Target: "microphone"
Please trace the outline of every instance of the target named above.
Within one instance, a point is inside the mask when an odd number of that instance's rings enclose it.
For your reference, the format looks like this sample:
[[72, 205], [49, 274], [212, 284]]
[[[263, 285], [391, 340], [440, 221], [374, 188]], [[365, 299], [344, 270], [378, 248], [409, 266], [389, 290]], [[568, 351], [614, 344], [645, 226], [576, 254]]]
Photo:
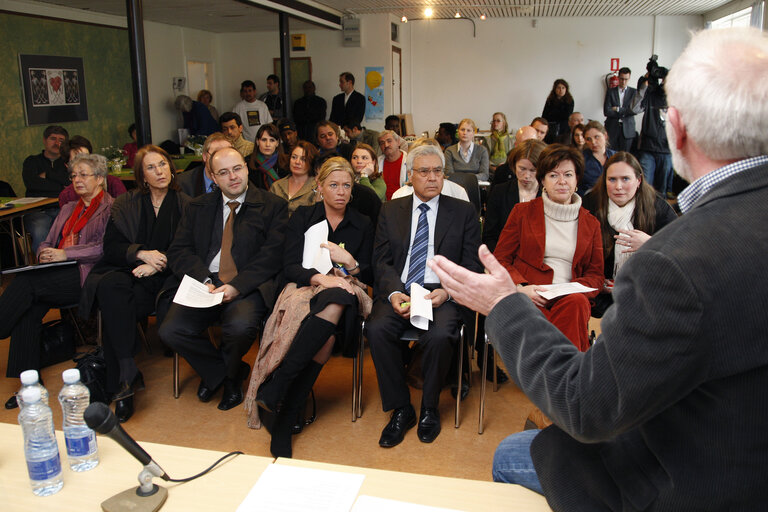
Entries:
[[84, 413], [84, 419], [88, 427], [100, 434], [106, 435], [115, 441], [139, 461], [144, 466], [152, 466], [162, 473], [157, 475], [167, 482], [171, 478], [152, 459], [148, 453], [121, 427], [115, 415], [108, 406], [100, 402], [93, 402], [87, 408]]

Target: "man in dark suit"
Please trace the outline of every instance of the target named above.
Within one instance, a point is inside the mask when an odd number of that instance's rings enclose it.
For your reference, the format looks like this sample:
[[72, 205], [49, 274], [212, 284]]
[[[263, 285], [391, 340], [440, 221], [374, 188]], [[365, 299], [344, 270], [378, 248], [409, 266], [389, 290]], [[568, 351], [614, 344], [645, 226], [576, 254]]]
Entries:
[[345, 121], [362, 123], [365, 113], [366, 100], [362, 94], [354, 90], [355, 78], [350, 72], [345, 72], [340, 75], [339, 82], [339, 86], [342, 92], [333, 98], [330, 119], [339, 126], [343, 125]]
[[[665, 124], [677, 173], [692, 183], [677, 197], [683, 216], [652, 236], [619, 270], [613, 291], [614, 304], [601, 320], [602, 334], [588, 352], [579, 353], [534, 307], [485, 248], [479, 252], [489, 274], [472, 274], [436, 257], [432, 265], [456, 301], [488, 314], [485, 329], [517, 385], [555, 423], [546, 429], [520, 432], [505, 439], [494, 454], [494, 480], [518, 483], [544, 494], [552, 510], [756, 510], [766, 507], [768, 410], [762, 406], [768, 386], [768, 352], [765, 345], [765, 312], [768, 307], [768, 268], [764, 263], [768, 247], [765, 206], [768, 201], [768, 149], [764, 131], [754, 129], [768, 118], [764, 92], [753, 86], [768, 78], [768, 39], [757, 29], [731, 29], [699, 31], [671, 68], [665, 87], [669, 102]], [[713, 125], [723, 137], [711, 137]], [[745, 277], [750, 291], [745, 297]]]
[[203, 145], [202, 162], [199, 162], [195, 165], [190, 165], [184, 172], [180, 172], [176, 175], [180, 186], [183, 192], [193, 198], [218, 189], [208, 169], [208, 164], [212, 154], [221, 149], [228, 147], [233, 147], [228, 138], [222, 132], [215, 132], [207, 137]]
[[632, 70], [623, 66], [619, 71], [619, 86], [607, 89], [604, 102], [605, 127], [609, 137], [610, 148], [619, 151], [630, 151], [633, 140], [636, 135], [635, 114], [631, 107], [633, 99], [636, 93], [636, 89], [628, 86]]
[[[248, 168], [241, 154], [233, 148], [224, 148], [214, 153], [209, 160], [211, 175], [219, 190], [196, 198], [188, 206], [168, 253], [168, 261], [174, 275], [170, 278], [177, 283], [186, 275], [206, 284], [211, 293], [224, 292], [223, 304], [209, 308], [190, 308], [173, 303], [159, 330], [160, 337], [167, 345], [184, 357], [201, 377], [198, 398], [205, 403], [223, 386], [224, 390], [218, 409], [229, 410], [243, 401], [241, 385], [251, 369], [241, 360], [255, 339], [262, 320], [267, 314], [275, 296], [274, 279], [280, 270], [285, 227], [287, 223], [287, 203], [283, 199], [248, 184]], [[217, 320], [221, 323], [222, 339], [217, 349], [203, 332]]]
[[304, 96], [296, 100], [294, 104], [293, 113], [298, 130], [298, 139], [313, 142], [316, 122], [326, 120], [327, 105], [326, 100], [321, 97], [316, 95], [316, 90], [314, 82], [308, 80], [303, 83], [303, 88]]
[[411, 404], [404, 365], [401, 335], [410, 325], [411, 283], [419, 283], [431, 292], [425, 297], [432, 301], [433, 319], [427, 330], [420, 332], [419, 343], [422, 347], [423, 393], [417, 433], [422, 442], [432, 442], [440, 432], [439, 395], [449, 369], [455, 345], [458, 341], [461, 318], [460, 308], [440, 286], [438, 279], [426, 266], [427, 259], [439, 254], [469, 269], [480, 269], [476, 254], [480, 241], [479, 221], [471, 203], [442, 195], [444, 160], [443, 152], [437, 146], [426, 145], [415, 148], [408, 156], [406, 165], [412, 176], [413, 195], [390, 201], [383, 206], [379, 218], [374, 247], [374, 258], [376, 273], [374, 306], [366, 326], [384, 410], [393, 410], [392, 415], [379, 440], [380, 447], [391, 447], [401, 443], [407, 430], [416, 424], [415, 410]]

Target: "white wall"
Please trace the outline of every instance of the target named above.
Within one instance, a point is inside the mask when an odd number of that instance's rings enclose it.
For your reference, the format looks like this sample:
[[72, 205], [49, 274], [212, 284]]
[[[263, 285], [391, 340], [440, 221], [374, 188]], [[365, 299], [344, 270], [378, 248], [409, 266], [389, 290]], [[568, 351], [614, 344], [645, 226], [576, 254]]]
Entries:
[[457, 121], [466, 117], [473, 118], [481, 129], [488, 129], [493, 111], [506, 112], [511, 130], [529, 123], [533, 117], [541, 115], [545, 100], [556, 78], [564, 78], [569, 82], [576, 109], [587, 117], [603, 121], [602, 106], [604, 95], [603, 76], [610, 71], [610, 59], [619, 57], [622, 65], [633, 69], [633, 84], [644, 71], [648, 59], [655, 51], [661, 65], [670, 66], [688, 41], [688, 28], [704, 26], [701, 16], [684, 17], [539, 18], [534, 29], [531, 19], [500, 19], [477, 22], [477, 37], [473, 38], [471, 25], [465, 21], [439, 20], [411, 22], [412, 96], [415, 131], [433, 130], [442, 121]]

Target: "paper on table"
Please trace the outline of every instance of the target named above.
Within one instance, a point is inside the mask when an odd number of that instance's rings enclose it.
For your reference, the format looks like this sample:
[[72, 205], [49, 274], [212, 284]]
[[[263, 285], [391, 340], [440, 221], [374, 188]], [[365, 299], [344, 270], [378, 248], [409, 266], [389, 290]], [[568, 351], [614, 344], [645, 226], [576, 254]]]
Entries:
[[412, 325], [418, 329], [427, 330], [429, 321], [433, 319], [433, 313], [431, 300], [423, 298], [431, 292], [417, 283], [412, 283], [410, 293], [410, 320]]
[[352, 512], [390, 512], [394, 510], [401, 512], [458, 512], [458, 510], [416, 504], [366, 495], [360, 495], [351, 511]]
[[307, 269], [314, 268], [322, 274], [326, 274], [333, 268], [329, 250], [325, 248], [320, 247], [320, 244], [328, 242], [328, 226], [327, 221], [323, 220], [312, 226], [305, 231], [304, 249], [303, 254], [302, 266]]
[[46, 197], [26, 197], [22, 198], [16, 198], [6, 203], [7, 204], [19, 205], [30, 204], [46, 199]]
[[188, 275], [184, 276], [174, 297], [173, 302], [187, 307], [198, 308], [208, 308], [219, 304], [223, 301], [224, 292], [211, 293], [206, 285], [196, 280]]
[[548, 290], [544, 292], [536, 292], [545, 299], [550, 300], [557, 297], [575, 293], [586, 293], [597, 290], [594, 288], [590, 288], [576, 282], [567, 283], [544, 285], [538, 285], [542, 288], [546, 288]]
[[236, 512], [267, 511], [292, 512], [304, 512], [308, 510], [334, 512], [349, 511], [354, 503], [365, 476], [361, 474], [355, 474], [272, 464], [264, 471]]

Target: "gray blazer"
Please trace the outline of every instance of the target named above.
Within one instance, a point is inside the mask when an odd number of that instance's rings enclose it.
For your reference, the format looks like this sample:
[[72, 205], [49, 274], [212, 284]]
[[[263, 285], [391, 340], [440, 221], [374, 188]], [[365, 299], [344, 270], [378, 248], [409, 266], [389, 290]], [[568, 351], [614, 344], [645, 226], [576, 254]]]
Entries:
[[477, 174], [477, 180], [489, 180], [489, 157], [487, 149], [485, 147], [475, 143], [469, 162], [465, 162], [459, 153], [458, 144], [449, 146], [444, 153], [446, 162], [445, 167], [447, 173], [458, 172], [469, 172]]
[[545, 495], [552, 510], [747, 510], [764, 508], [768, 483], [766, 433], [768, 429], [768, 408], [763, 406], [768, 382], [768, 356], [765, 312], [768, 308], [768, 267], [764, 263], [768, 248], [768, 225], [764, 208], [768, 201], [768, 164], [732, 176], [705, 194], [688, 213], [659, 231], [620, 269], [613, 292], [614, 302], [601, 321], [602, 334], [590, 351], [581, 354], [521, 293], [504, 298], [487, 316], [486, 331], [518, 386], [555, 423], [535, 437], [530, 451]]
[[[605, 128], [611, 137], [618, 135], [618, 131], [621, 127], [625, 140], [636, 136], [635, 113], [631, 110], [632, 101], [636, 93], [636, 89], [631, 87], [627, 87], [623, 100], [623, 104], [619, 104], [619, 94], [618, 87], [608, 88], [606, 93], [604, 102]], [[620, 107], [618, 111], [614, 111], [612, 107]]]

